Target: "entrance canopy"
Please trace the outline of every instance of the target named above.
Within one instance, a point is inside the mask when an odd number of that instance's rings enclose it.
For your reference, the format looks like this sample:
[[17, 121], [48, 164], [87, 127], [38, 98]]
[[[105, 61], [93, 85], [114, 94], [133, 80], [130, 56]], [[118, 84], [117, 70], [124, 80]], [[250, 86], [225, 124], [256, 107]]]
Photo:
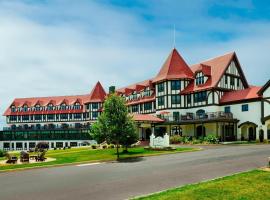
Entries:
[[137, 122], [146, 122], [155, 123], [159, 123], [164, 122], [164, 120], [159, 118], [152, 115], [146, 114], [132, 114], [133, 119]]

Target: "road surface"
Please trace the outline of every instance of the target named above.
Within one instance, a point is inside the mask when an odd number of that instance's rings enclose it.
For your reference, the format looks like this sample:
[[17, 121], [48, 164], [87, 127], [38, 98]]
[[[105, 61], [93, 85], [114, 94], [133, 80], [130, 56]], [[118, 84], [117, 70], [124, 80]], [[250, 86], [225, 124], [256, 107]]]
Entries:
[[34, 199], [43, 200], [82, 200], [127, 199], [136, 196], [160, 191], [169, 188], [202, 181], [256, 168], [267, 165], [268, 156], [270, 156], [270, 145], [246, 145], [228, 146], [216, 146], [208, 147], [203, 151], [182, 153], [142, 158], [118, 163], [107, 163], [91, 165], [78, 165], [38, 169], [4, 173], [0, 173], [0, 200], [30, 200]]

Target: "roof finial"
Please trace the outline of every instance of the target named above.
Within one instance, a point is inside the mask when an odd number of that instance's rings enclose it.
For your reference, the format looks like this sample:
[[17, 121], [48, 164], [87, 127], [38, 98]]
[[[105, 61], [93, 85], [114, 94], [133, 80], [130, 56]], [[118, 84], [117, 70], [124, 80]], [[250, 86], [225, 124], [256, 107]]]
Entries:
[[173, 47], [175, 50], [175, 25], [174, 23], [173, 34]]

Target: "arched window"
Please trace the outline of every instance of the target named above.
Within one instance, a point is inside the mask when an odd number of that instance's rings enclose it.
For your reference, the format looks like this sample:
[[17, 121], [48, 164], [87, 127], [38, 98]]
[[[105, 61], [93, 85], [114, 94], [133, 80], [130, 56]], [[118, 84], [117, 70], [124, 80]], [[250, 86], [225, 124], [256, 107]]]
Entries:
[[197, 112], [196, 110], [196, 114], [199, 118], [203, 118], [205, 115], [205, 110], [201, 109], [200, 108]]

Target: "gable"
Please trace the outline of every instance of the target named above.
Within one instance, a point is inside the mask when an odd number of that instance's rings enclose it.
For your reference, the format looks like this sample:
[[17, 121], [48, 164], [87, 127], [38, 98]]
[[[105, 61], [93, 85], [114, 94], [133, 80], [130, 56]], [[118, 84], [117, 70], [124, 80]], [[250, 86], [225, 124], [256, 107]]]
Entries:
[[249, 87], [245, 77], [238, 60], [236, 56], [237, 55], [234, 55], [226, 68], [223, 73], [217, 85], [218, 89], [219, 88], [234, 90], [241, 90]]

